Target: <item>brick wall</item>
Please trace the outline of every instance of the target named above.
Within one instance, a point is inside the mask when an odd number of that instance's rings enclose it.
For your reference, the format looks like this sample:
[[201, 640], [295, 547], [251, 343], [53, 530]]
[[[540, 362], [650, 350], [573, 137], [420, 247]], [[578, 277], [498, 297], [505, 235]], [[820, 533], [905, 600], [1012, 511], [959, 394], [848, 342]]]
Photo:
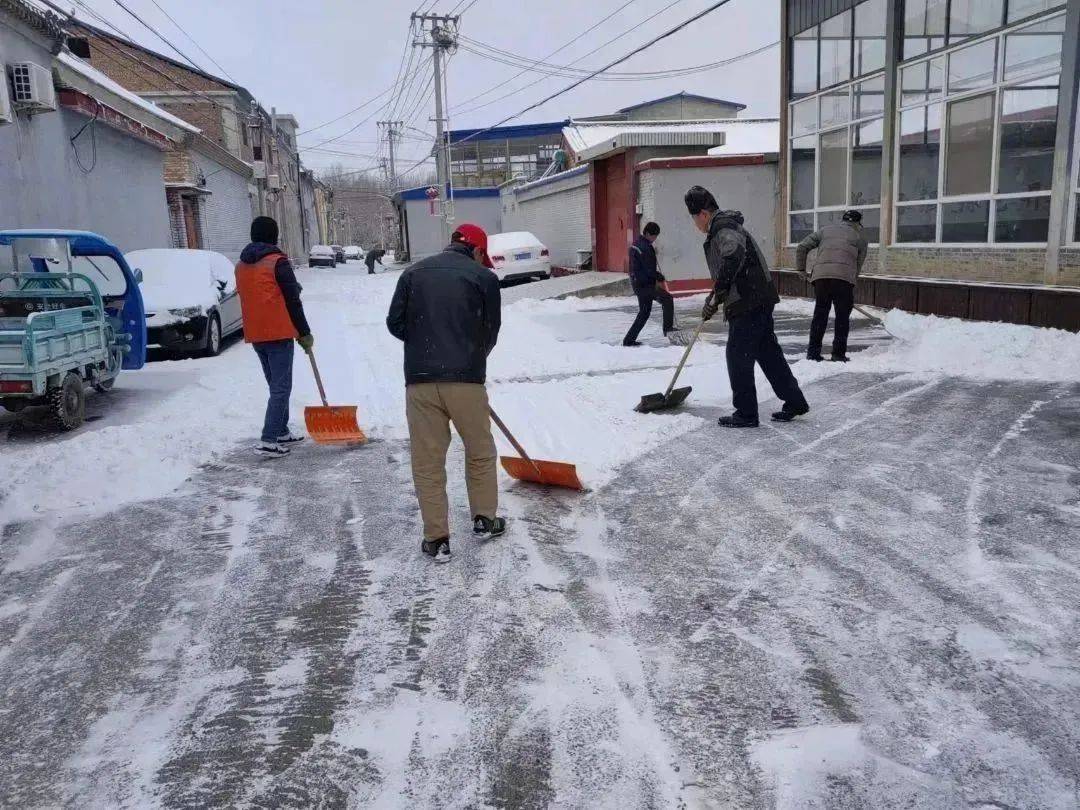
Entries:
[[191, 183], [193, 175], [189, 156], [183, 147], [174, 145], [164, 155], [164, 182], [169, 183]]
[[1059, 284], [1080, 287], [1080, 248], [1063, 248], [1060, 254], [1060, 273]]
[[166, 189], [166, 198], [168, 211], [170, 238], [170, 247], [177, 248], [187, 248], [186, 229], [184, 221], [179, 191], [175, 189]]
[[72, 31], [86, 37], [90, 46], [90, 63], [125, 87], [137, 93], [176, 90], [178, 83], [188, 89], [202, 91], [226, 91], [234, 89], [224, 83], [175, 65], [144, 50], [130, 46], [121, 40], [108, 38], [74, 24], [69, 26]]
[[577, 263], [577, 250], [591, 250], [591, 215], [589, 201], [589, 179], [588, 170], [564, 179], [546, 181], [516, 190], [506, 189], [502, 195], [503, 231], [527, 231], [536, 235], [549, 250], [553, 267], [574, 268]]

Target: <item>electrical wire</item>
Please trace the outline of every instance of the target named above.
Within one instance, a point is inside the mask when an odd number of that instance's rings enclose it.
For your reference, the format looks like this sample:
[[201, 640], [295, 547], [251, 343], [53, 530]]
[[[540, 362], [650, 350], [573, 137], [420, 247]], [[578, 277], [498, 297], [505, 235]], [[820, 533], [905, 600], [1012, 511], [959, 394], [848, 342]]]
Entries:
[[208, 72], [177, 47], [167, 38], [137, 14], [122, 0], [113, 0], [117, 5], [165, 44], [182, 58], [202, 73]]
[[155, 7], [205, 56], [229, 79], [236, 83], [236, 81], [221, 64], [216, 61], [168, 12], [157, 0], [150, 0]]
[[681, 31], [693, 23], [703, 18], [730, 2], [732, 0], [718, 0], [709, 6], [680, 23], [604, 66], [596, 71], [590, 76], [582, 78], [538, 101], [486, 128], [479, 130], [460, 140], [453, 143], [457, 145], [473, 139], [513, 120], [537, 108], [574, 89], [594, 77], [624, 62], [638, 54]]
[[[99, 101], [96, 105], [93, 117], [88, 121], [69, 139], [77, 166], [83, 173], [88, 175], [93, 172], [96, 167], [98, 157], [96, 135], [96, 125], [100, 115], [102, 106]], [[90, 131], [92, 160], [89, 167], [85, 166], [79, 153], [76, 142], [88, 127]]]

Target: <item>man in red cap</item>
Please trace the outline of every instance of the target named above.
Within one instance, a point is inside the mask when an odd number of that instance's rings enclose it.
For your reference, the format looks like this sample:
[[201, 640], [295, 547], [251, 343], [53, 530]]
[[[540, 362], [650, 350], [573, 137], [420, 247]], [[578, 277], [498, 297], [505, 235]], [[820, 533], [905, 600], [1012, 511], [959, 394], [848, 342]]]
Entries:
[[465, 447], [467, 486], [474, 536], [483, 540], [504, 534], [507, 521], [497, 516], [497, 451], [491, 432], [486, 386], [486, 358], [495, 346], [501, 323], [501, 290], [487, 253], [487, 233], [477, 225], [461, 224], [453, 233], [450, 245], [440, 253], [413, 264], [400, 276], [387, 318], [388, 331], [404, 342], [407, 421], [409, 427], [413, 476], [424, 528], [421, 550], [439, 562], [450, 561], [448, 501], [446, 491], [446, 460], [452, 422]]

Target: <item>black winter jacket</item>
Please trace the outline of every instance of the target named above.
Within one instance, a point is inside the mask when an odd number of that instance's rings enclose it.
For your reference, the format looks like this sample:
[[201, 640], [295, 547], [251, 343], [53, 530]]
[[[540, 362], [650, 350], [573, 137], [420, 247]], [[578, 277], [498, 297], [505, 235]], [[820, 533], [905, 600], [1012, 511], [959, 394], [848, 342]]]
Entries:
[[635, 292], [644, 292], [652, 290], [663, 277], [659, 270], [656, 252], [652, 243], [642, 235], [639, 235], [629, 249], [629, 272], [632, 285]]
[[275, 266], [275, 277], [283, 296], [290, 319], [299, 336], [310, 335], [310, 330], [305, 314], [300, 295], [302, 288], [296, 277], [290, 261], [277, 245], [268, 243], [254, 242], [247, 245], [241, 254], [240, 260], [247, 264], [254, 264], [271, 254], [280, 254]]
[[487, 357], [496, 344], [501, 324], [501, 292], [497, 276], [475, 261], [466, 247], [453, 243], [441, 253], [417, 262], [404, 271], [399, 279], [386, 321], [389, 332], [405, 343], [404, 367], [406, 384], [448, 382], [485, 383]]
[[780, 300], [770, 274], [767, 261], [753, 238], [743, 227], [744, 219], [740, 211], [717, 211], [712, 218], [704, 248], [707, 264], [714, 283], [714, 300], [723, 306], [726, 318], [731, 319], [760, 308], [775, 306]]

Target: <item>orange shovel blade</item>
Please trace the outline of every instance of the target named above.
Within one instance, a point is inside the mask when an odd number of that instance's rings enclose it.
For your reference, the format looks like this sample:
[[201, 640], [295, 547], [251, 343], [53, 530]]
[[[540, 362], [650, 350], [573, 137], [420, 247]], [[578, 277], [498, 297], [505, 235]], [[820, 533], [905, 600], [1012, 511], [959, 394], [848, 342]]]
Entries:
[[514, 479], [552, 486], [567, 488], [577, 490], [584, 490], [583, 485], [578, 476], [575, 465], [559, 462], [536, 460], [532, 463], [520, 457], [502, 456], [501, 462], [506, 472]]
[[361, 444], [366, 442], [366, 436], [357, 423], [357, 406], [307, 406], [305, 410], [305, 422], [309, 436], [318, 444], [340, 445], [347, 444]]

